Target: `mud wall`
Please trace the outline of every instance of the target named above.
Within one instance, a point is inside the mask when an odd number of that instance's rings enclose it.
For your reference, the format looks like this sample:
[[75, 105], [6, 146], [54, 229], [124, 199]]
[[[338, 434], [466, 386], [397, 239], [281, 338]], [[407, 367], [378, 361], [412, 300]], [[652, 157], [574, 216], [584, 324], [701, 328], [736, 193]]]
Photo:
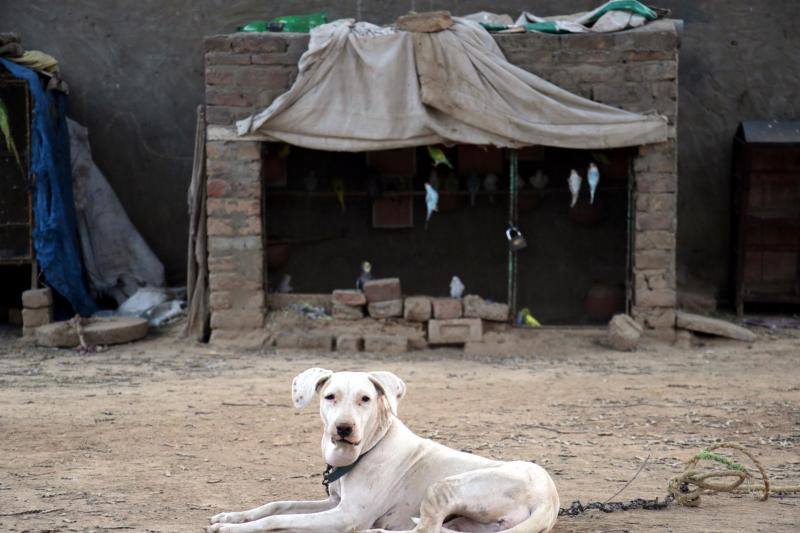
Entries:
[[[174, 0], [161, 1], [83, 0], [4, 0], [0, 5], [0, 31], [20, 31], [27, 47], [42, 49], [58, 57], [72, 90], [71, 116], [90, 127], [91, 142], [98, 164], [106, 173], [133, 220], [167, 266], [170, 278], [177, 283], [183, 275], [187, 221], [185, 195], [190, 176], [194, 129], [194, 109], [203, 99], [203, 35], [229, 32], [244, 21], [284, 14], [326, 10], [331, 18], [352, 17], [383, 23], [408, 10], [450, 9], [453, 13], [468, 13], [484, 9], [516, 15], [523, 8], [547, 15], [592, 8], [601, 0], [427, 1], [350, 0], [346, 1]], [[672, 16], [685, 20], [680, 63], [679, 136], [680, 189], [678, 257], [680, 279], [699, 278], [722, 290], [727, 285], [730, 250], [730, 142], [738, 121], [753, 118], [787, 118], [800, 116], [800, 99], [795, 98], [800, 77], [800, 38], [793, 26], [798, 9], [796, 0], [753, 2], [749, 0], [659, 0], [658, 5], [672, 10]]]

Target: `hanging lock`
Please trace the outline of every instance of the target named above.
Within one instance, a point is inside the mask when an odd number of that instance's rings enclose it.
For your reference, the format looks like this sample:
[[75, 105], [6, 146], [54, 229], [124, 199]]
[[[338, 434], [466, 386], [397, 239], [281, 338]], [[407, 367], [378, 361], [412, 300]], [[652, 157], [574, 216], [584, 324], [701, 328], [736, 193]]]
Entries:
[[527, 247], [527, 241], [519, 230], [519, 229], [512, 225], [510, 225], [506, 231], [506, 235], [509, 242], [509, 245], [512, 252], [516, 252], [521, 250]]

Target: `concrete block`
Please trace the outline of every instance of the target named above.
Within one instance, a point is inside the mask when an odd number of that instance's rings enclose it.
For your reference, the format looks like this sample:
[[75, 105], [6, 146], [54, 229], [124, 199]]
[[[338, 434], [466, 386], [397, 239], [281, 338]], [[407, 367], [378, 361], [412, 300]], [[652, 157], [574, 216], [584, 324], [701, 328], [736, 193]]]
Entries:
[[507, 304], [501, 303], [491, 303], [476, 295], [469, 295], [463, 298], [464, 317], [469, 318], [480, 318], [485, 320], [503, 322], [507, 321], [509, 317], [509, 309]]
[[358, 335], [348, 334], [341, 334], [336, 339], [336, 351], [341, 352], [359, 352], [364, 350], [364, 338]]
[[53, 320], [53, 315], [51, 307], [42, 307], [44, 308], [32, 309], [24, 308], [22, 311], [22, 318], [23, 326], [28, 327], [36, 327], [51, 323]]
[[431, 299], [427, 297], [418, 296], [405, 298], [403, 314], [405, 320], [413, 322], [426, 322], [431, 318], [432, 312]]
[[432, 301], [433, 318], [447, 320], [448, 319], [461, 318], [463, 313], [463, 307], [461, 299], [453, 298], [434, 298]]
[[642, 326], [629, 316], [625, 314], [618, 314], [613, 317], [608, 326], [607, 339], [609, 346], [616, 350], [625, 351], [630, 351], [636, 348], [643, 331]]
[[482, 320], [475, 318], [463, 318], [459, 319], [439, 320], [435, 319], [428, 322], [428, 342], [431, 344], [463, 344], [467, 342], [478, 342], [482, 340], [483, 336], [483, 331]]
[[398, 335], [364, 335], [364, 349], [366, 352], [381, 353], [402, 353], [407, 352], [409, 343], [407, 337]]
[[386, 278], [384, 279], [378, 279], [369, 281], [364, 284], [363, 290], [368, 303], [377, 302], [381, 302], [399, 300], [402, 298], [401, 286], [399, 278]]
[[361, 306], [366, 305], [367, 301], [363, 292], [356, 290], [334, 290], [332, 294], [332, 302], [348, 306]]
[[43, 288], [41, 289], [35, 289], [24, 291], [22, 294], [22, 299], [23, 307], [31, 309], [36, 309], [52, 306], [52, 293], [50, 288]]
[[334, 319], [353, 320], [357, 320], [364, 317], [364, 306], [351, 306], [335, 302], [332, 305], [332, 315]]
[[752, 331], [732, 323], [726, 321], [689, 313], [681, 312], [676, 313], [676, 326], [679, 328], [706, 334], [720, 336], [747, 342], [752, 342], [758, 338]]
[[[104, 345], [128, 343], [146, 336], [148, 329], [148, 323], [146, 319], [135, 317], [108, 317], [106, 318], [90, 318], [83, 327], [83, 333], [86, 343], [90, 345]], [[72, 321], [62, 321], [38, 327], [36, 331], [36, 343], [42, 346], [55, 347], [74, 347], [79, 345], [79, 338]]]
[[279, 348], [329, 351], [333, 350], [334, 338], [332, 334], [322, 333], [286, 332], [281, 332], [276, 336], [275, 345]]
[[403, 300], [399, 299], [397, 300], [385, 301], [369, 303], [368, 306], [368, 312], [370, 317], [377, 318], [392, 318], [401, 317], [403, 314]]

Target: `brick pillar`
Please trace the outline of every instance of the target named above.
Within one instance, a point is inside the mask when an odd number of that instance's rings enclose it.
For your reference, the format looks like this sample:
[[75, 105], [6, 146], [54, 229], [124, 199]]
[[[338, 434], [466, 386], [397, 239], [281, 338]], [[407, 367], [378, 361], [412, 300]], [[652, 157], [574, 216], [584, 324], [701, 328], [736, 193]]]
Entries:
[[634, 285], [633, 316], [650, 329], [664, 329], [673, 328], [675, 323], [675, 308], [677, 303], [676, 280], [677, 183], [677, 155], [674, 139], [667, 142], [642, 146], [639, 150], [639, 156], [634, 163], [635, 177], [635, 215], [633, 268], [634, 272]]
[[265, 312], [264, 248], [262, 230], [261, 143], [253, 141], [207, 141], [206, 148], [208, 180], [207, 187], [207, 214], [210, 302], [212, 339], [236, 339], [241, 331], [253, 331], [263, 327]]

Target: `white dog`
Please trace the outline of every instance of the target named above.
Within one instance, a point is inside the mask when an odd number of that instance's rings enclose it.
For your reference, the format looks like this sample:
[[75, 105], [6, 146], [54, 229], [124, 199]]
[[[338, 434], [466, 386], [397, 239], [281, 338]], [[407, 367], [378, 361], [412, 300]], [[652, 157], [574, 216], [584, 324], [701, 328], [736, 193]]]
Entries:
[[275, 502], [248, 511], [217, 514], [212, 518], [208, 533], [233, 533], [280, 532], [327, 533], [399, 531], [431, 533], [459, 531], [476, 533], [491, 532], [537, 533], [549, 531], [557, 521], [559, 498], [553, 481], [544, 469], [530, 461], [501, 462], [454, 450], [415, 435], [396, 417], [398, 401], [405, 395], [406, 385], [401, 379], [389, 372], [337, 372], [311, 367], [293, 380], [292, 395], [295, 407], [304, 408], [319, 392], [321, 417], [323, 422], [322, 451], [328, 466], [329, 498], [323, 501]]

